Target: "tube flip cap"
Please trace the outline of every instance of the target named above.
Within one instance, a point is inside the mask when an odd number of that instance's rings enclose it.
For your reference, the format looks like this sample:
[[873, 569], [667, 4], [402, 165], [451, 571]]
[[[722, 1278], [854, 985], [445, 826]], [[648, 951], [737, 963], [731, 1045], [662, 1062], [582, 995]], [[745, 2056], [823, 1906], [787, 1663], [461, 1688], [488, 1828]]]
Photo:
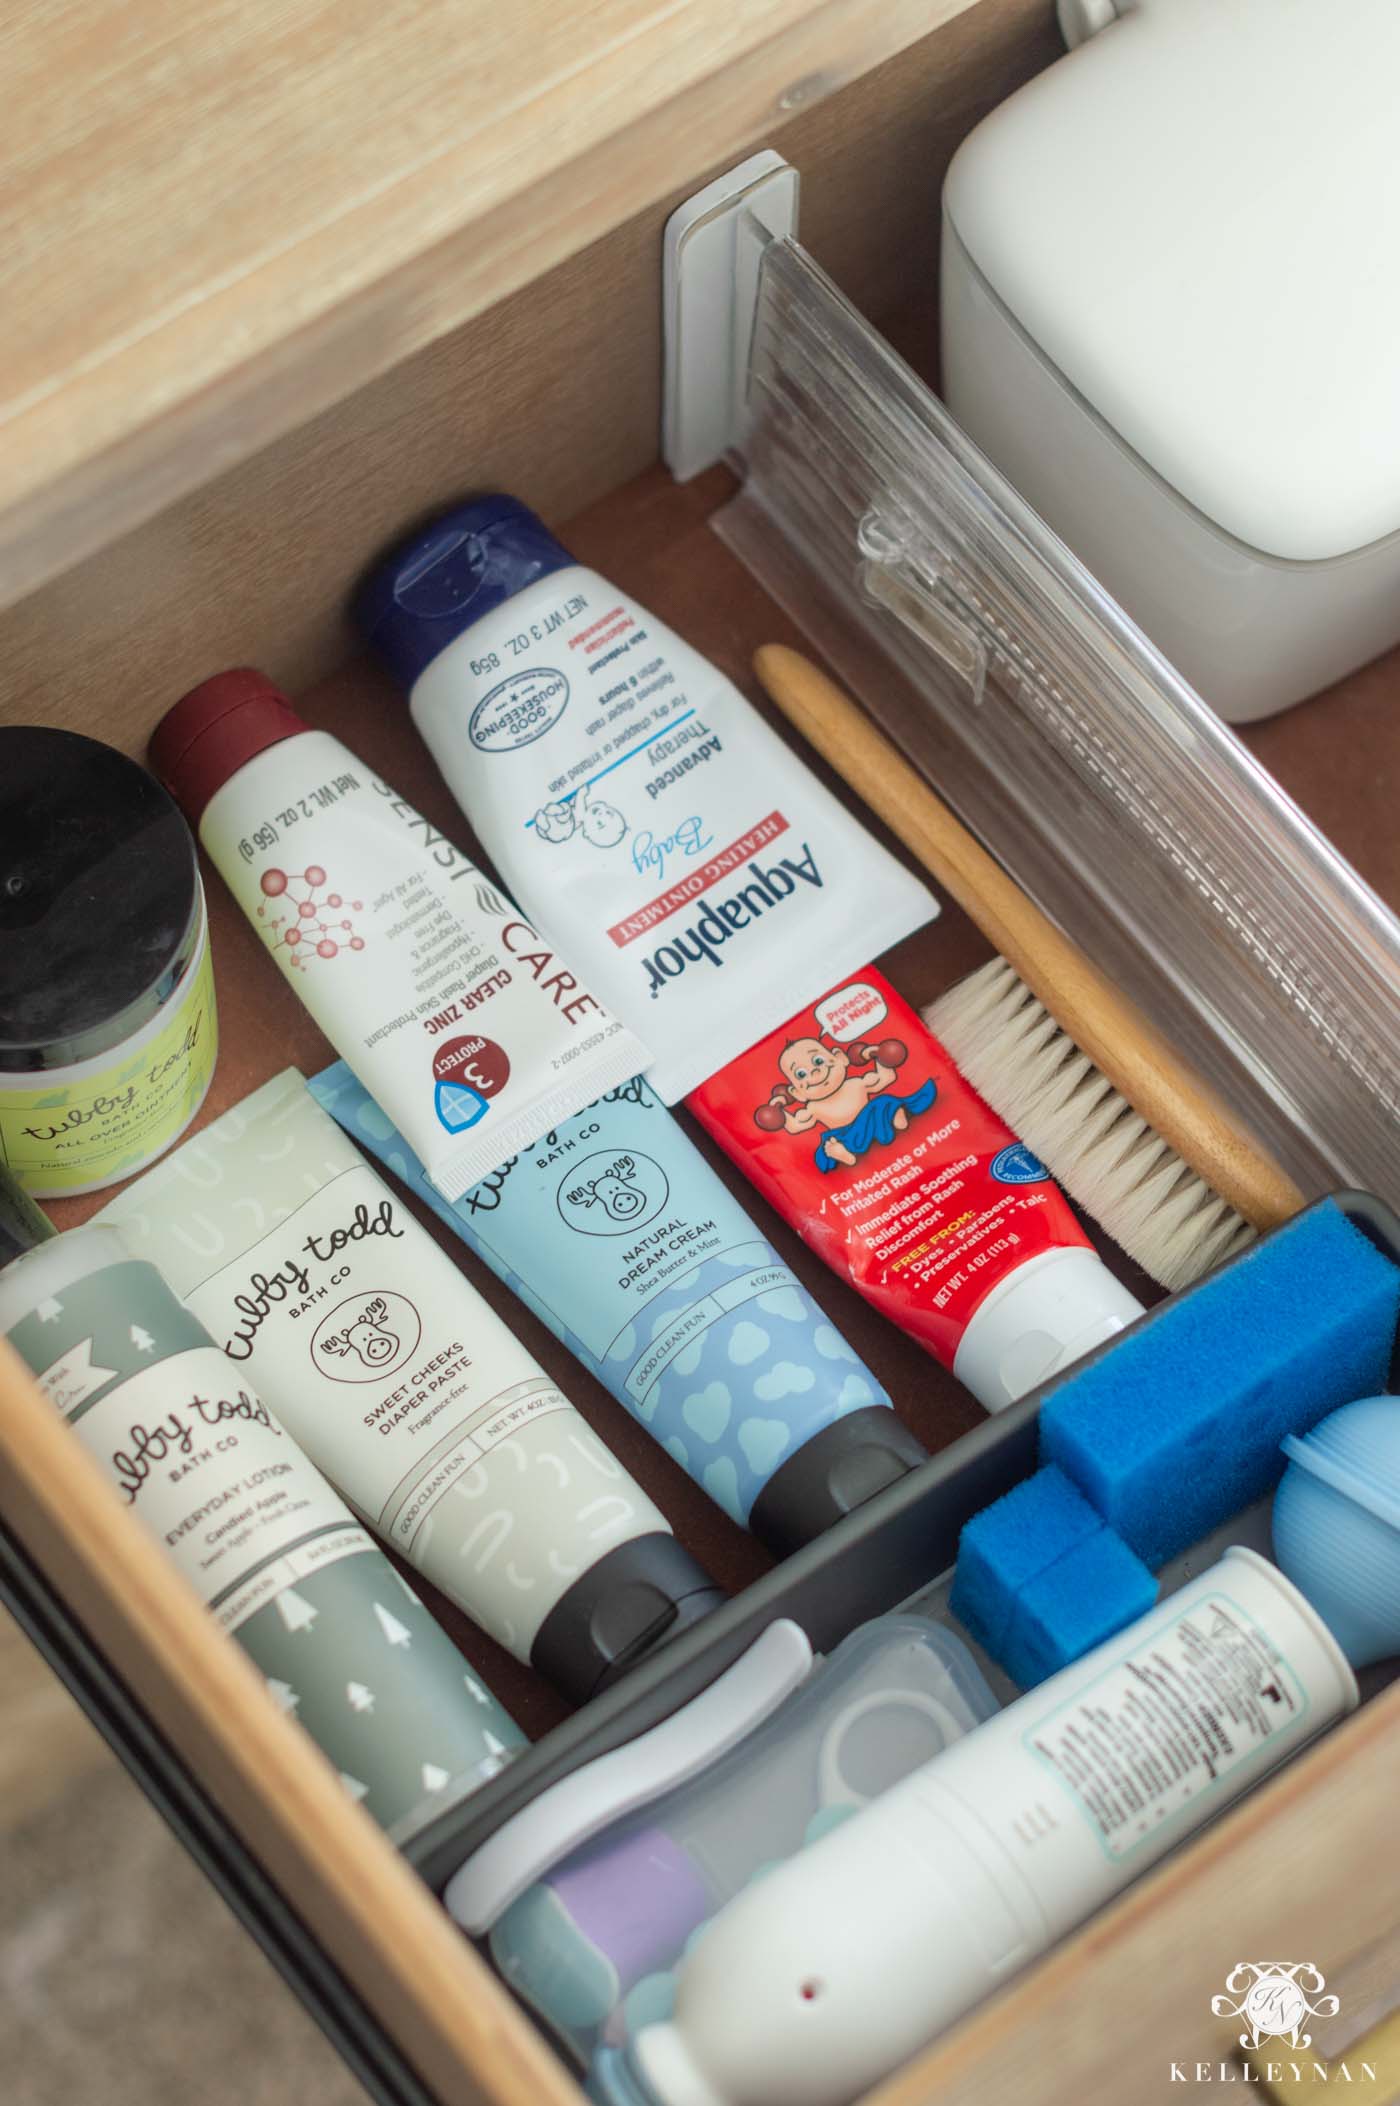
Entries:
[[403, 687], [411, 688], [421, 672], [464, 631], [526, 587], [575, 561], [530, 509], [510, 495], [493, 494], [453, 508], [395, 550], [369, 573], [355, 598], [355, 622]]
[[990, 1412], [1000, 1410], [1070, 1366], [1137, 1320], [1144, 1308], [1089, 1248], [1063, 1247], [1040, 1254], [1002, 1280], [973, 1311], [954, 1360], [953, 1373]]
[[155, 726], [148, 747], [149, 766], [195, 827], [216, 792], [246, 764], [269, 747], [310, 729], [283, 694], [265, 675], [252, 668], [235, 668], [207, 679], [181, 697]]
[[531, 1664], [573, 1702], [582, 1703], [612, 1684], [644, 1657], [725, 1603], [726, 1595], [674, 1536], [659, 1531], [624, 1542], [579, 1577], [544, 1619], [531, 1648]]
[[778, 1557], [786, 1557], [818, 1537], [837, 1521], [929, 1459], [928, 1451], [887, 1406], [875, 1405], [855, 1410], [824, 1428], [776, 1470], [754, 1502], [748, 1521], [752, 1532]]

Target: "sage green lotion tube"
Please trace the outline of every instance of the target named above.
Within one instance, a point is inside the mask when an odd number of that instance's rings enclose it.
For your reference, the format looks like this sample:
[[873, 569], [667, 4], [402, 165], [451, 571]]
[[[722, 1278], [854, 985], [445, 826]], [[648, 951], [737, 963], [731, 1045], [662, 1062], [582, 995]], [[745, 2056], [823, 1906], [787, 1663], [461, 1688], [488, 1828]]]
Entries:
[[[132, 1511], [157, 1538], [220, 1624], [251, 1657], [278, 1703], [298, 1720], [336, 1767], [347, 1790], [401, 1844], [495, 1773], [524, 1743], [519, 1730], [330, 1486], [151, 1264], [132, 1259], [116, 1230], [90, 1226], [44, 1241], [0, 1270], [0, 1328]], [[0, 1256], [15, 1247], [16, 1219], [0, 1213]]]
[[523, 1346], [289, 1069], [204, 1129], [102, 1211], [133, 1249], [156, 1265], [367, 1523], [497, 1640], [577, 1700], [724, 1599], [655, 1506]]

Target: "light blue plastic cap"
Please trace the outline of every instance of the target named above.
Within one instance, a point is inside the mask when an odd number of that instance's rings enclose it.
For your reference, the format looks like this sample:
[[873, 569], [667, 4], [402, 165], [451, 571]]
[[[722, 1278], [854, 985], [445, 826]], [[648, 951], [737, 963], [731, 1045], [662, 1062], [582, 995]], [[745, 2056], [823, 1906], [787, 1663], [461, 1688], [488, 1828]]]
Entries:
[[1333, 1412], [1305, 1437], [1289, 1436], [1281, 1445], [1290, 1462], [1277, 1492], [1271, 1517], [1276, 1562], [1324, 1619], [1353, 1666], [1359, 1668], [1400, 1653], [1400, 1396], [1380, 1396], [1359, 1400]]

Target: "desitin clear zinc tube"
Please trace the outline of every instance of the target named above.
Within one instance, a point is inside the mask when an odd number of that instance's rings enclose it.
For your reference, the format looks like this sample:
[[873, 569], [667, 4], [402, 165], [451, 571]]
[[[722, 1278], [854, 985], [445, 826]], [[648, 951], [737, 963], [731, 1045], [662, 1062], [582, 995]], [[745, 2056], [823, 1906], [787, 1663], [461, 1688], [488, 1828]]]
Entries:
[[637, 1070], [643, 1049], [465, 855], [328, 733], [309, 729], [262, 674], [238, 669], [204, 682], [169, 710], [150, 741], [151, 765], [187, 814], [207, 852], [289, 983], [344, 1059], [405, 1126], [435, 1183], [453, 1197], [542, 1130]]

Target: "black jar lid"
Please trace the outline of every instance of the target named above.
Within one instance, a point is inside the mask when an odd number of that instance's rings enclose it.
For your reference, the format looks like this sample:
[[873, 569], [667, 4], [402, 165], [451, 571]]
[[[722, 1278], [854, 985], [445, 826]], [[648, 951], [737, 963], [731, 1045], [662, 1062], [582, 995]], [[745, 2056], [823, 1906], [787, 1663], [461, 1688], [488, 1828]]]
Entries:
[[120, 1045], [158, 1013], [188, 968], [198, 940], [202, 909], [194, 840], [180, 812], [156, 779], [133, 760], [96, 740], [52, 727], [0, 727], [0, 1071], [27, 1073], [91, 1059]]

